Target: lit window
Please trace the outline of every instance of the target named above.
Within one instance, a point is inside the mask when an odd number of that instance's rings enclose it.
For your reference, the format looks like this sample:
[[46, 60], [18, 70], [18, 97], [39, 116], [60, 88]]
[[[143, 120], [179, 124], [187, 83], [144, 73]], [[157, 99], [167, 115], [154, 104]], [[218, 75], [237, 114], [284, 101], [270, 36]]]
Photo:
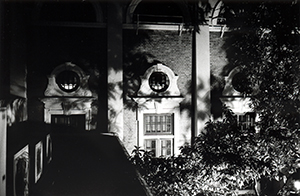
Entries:
[[246, 130], [253, 129], [255, 125], [255, 118], [256, 114], [254, 112], [251, 112], [247, 113], [243, 115], [237, 115], [237, 120], [238, 126], [239, 126], [241, 130]]
[[68, 70], [64, 70], [66, 71], [63, 71], [56, 76], [56, 82], [61, 90], [68, 92], [70, 92], [74, 91], [78, 89], [80, 83], [80, 79], [78, 75], [78, 74], [73, 71]]
[[167, 90], [170, 82], [168, 77], [165, 73], [161, 72], [153, 72], [150, 77], [149, 80], [149, 84], [151, 89], [156, 92], [163, 92]]
[[171, 156], [173, 152], [173, 139], [146, 139], [145, 142], [145, 150], [152, 153], [152, 155], [156, 157], [163, 156]]
[[145, 130], [145, 134], [149, 135], [154, 134], [172, 134], [173, 132], [173, 114], [145, 114], [144, 117]]
[[153, 156], [156, 156], [156, 140], [145, 140], [145, 150], [152, 153]]
[[161, 150], [160, 156], [170, 156], [172, 153], [172, 140], [168, 139], [163, 139], [165, 140], [160, 140], [160, 152]]

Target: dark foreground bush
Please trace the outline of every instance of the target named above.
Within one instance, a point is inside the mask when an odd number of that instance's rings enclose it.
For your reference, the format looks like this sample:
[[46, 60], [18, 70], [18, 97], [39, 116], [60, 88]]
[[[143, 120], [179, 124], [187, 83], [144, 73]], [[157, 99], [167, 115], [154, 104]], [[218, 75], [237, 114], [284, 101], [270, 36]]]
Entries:
[[[147, 183], [154, 195], [196, 195], [213, 196], [236, 195], [239, 190], [252, 189], [254, 194], [260, 193], [264, 195], [289, 195], [287, 188], [284, 184], [297, 169], [297, 165], [294, 164], [299, 160], [298, 137], [298, 130], [293, 132], [282, 127], [271, 127], [267, 130], [256, 133], [254, 129], [244, 130], [240, 129], [231, 111], [225, 110], [225, 119], [221, 122], [208, 122], [204, 132], [196, 138], [194, 144], [182, 146], [180, 155], [176, 157], [163, 157], [157, 158], [152, 156], [150, 152], [146, 152], [138, 147], [133, 152], [131, 160]], [[261, 179], [270, 182], [270, 181], [283, 182], [271, 193], [267, 192], [266, 184], [263, 184]]]

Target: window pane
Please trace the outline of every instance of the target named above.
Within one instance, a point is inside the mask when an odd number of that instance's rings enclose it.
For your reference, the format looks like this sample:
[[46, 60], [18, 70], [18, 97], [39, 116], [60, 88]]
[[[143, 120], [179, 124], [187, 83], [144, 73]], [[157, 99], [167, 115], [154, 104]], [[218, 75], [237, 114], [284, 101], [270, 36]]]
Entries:
[[166, 142], [167, 144], [167, 155], [171, 155], [171, 140], [167, 140]]
[[61, 90], [65, 91], [66, 92], [70, 92], [74, 91], [78, 89], [80, 84], [80, 79], [77, 73], [73, 71], [67, 70], [60, 72], [56, 77], [56, 82]]
[[156, 130], [157, 132], [161, 132], [161, 125], [159, 124], [157, 124], [157, 129]]
[[171, 140], [161, 140], [161, 154], [162, 156], [166, 156], [171, 155], [171, 150], [172, 152], [171, 145]]
[[237, 115], [237, 122], [241, 130], [251, 129], [254, 128], [255, 124], [255, 113], [251, 112], [248, 113], [244, 115]]
[[166, 124], [164, 122], [163, 127], [163, 132], [166, 132]]
[[156, 140], [145, 140], [145, 150], [149, 152], [152, 152], [153, 156], [156, 156]]
[[170, 123], [171, 121], [171, 116], [167, 116], [167, 123]]
[[169, 124], [167, 124], [167, 128], [166, 132], [171, 132], [171, 125]]
[[145, 128], [145, 133], [150, 134], [172, 134], [173, 132], [173, 125], [172, 127], [173, 121], [173, 115], [171, 114], [145, 114], [145, 123], [144, 130]]
[[153, 73], [152, 73], [149, 79], [149, 85], [152, 90], [158, 92], [162, 92], [166, 90], [167, 90], [167, 89], [169, 85], [169, 79], [167, 75], [165, 73], [161, 72], [155, 72]]
[[151, 148], [154, 149], [156, 148], [156, 141], [155, 140], [151, 140]]
[[155, 125], [156, 124], [152, 123], [152, 132], [153, 132], [157, 131], [155, 129]]

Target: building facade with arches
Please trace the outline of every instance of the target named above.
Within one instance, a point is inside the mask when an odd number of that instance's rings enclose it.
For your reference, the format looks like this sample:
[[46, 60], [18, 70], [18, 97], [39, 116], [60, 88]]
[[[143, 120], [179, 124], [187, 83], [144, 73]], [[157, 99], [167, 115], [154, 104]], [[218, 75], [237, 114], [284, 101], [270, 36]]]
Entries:
[[[169, 101], [176, 103], [173, 107], [176, 114], [168, 109], [162, 113], [172, 113], [172, 127], [181, 131], [173, 130], [172, 152], [177, 155], [179, 146], [189, 142], [203, 130], [206, 121], [217, 115], [210, 113], [218, 109], [213, 95], [211, 98], [211, 77], [223, 78], [231, 72], [225, 73], [223, 68], [227, 65], [226, 53], [222, 47], [227, 30], [222, 17], [222, 1], [210, 1], [211, 10], [196, 19], [203, 21], [195, 28], [193, 24], [195, 6], [204, 7], [205, 5], [182, 1], [167, 1], [157, 2], [142, 0], [116, 2], [92, 1], [24, 2], [3, 3], [1, 8], [3, 12], [2, 33], [4, 39], [2, 50], [4, 73], [5, 78], [9, 83], [3, 81], [3, 102], [20, 102], [20, 106], [14, 106], [15, 114], [10, 111], [8, 117], [9, 124], [26, 120], [51, 123], [51, 113], [66, 115], [80, 114], [85, 115], [85, 129], [90, 130], [96, 129], [117, 134], [130, 153], [134, 145], [146, 146], [142, 139], [145, 135], [145, 118], [139, 113], [149, 113], [155, 107], [161, 107], [169, 104], [161, 104]], [[57, 76], [60, 69], [63, 65], [70, 71], [61, 77], [59, 85]], [[153, 126], [163, 126], [156, 121], [157, 117], [151, 117]], [[61, 108], [52, 108], [49, 100], [53, 100]], [[157, 72], [153, 68], [164, 67]], [[7, 99], [10, 94], [17, 97]], [[145, 73], [153, 71], [154, 76]], [[17, 32], [12, 35], [7, 32]], [[154, 102], [150, 107], [149, 102]], [[178, 89], [175, 94], [174, 88]]]
[[[136, 145], [152, 152], [157, 156], [167, 156], [178, 155], [180, 146], [192, 142], [193, 138], [202, 132], [206, 122], [211, 119], [221, 118], [221, 108], [224, 103], [237, 112], [246, 127], [253, 122], [253, 117], [246, 98], [240, 95], [239, 88], [233, 85], [234, 75], [238, 73], [238, 68], [229, 68], [224, 45], [228, 32], [222, 14], [222, 0], [209, 0], [211, 8], [209, 12], [194, 16], [196, 7], [205, 8], [206, 4], [179, 0], [161, 1], [140, 0], [108, 1], [78, 1], [21, 1], [1, 2], [1, 50], [0, 95], [1, 111], [5, 117], [1, 132], [3, 136], [12, 125], [25, 121], [42, 122], [53, 124], [63, 124], [76, 127], [83, 131], [95, 131], [117, 135], [127, 151], [131, 153]], [[221, 87], [216, 88], [216, 81], [220, 81]], [[252, 117], [242, 117], [250, 112]], [[0, 142], [7, 139], [0, 136]], [[195, 20], [202, 23], [195, 25]]]

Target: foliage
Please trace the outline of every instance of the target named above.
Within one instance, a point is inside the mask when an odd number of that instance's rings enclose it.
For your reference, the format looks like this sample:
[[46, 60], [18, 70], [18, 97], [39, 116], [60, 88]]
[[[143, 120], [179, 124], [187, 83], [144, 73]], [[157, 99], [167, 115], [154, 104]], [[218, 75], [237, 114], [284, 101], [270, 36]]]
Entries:
[[194, 145], [182, 146], [180, 155], [176, 157], [166, 157], [154, 158], [150, 152], [145, 152], [138, 147], [133, 151], [132, 162], [138, 169], [150, 187], [154, 195], [234, 195], [238, 190], [245, 189], [254, 189], [257, 182], [262, 178], [267, 178], [278, 181], [283, 180], [296, 170], [294, 163], [299, 157], [298, 140], [295, 134], [290, 133], [288, 130], [270, 130], [259, 135], [253, 130], [243, 130], [239, 127], [233, 114], [230, 110], [226, 109], [224, 113], [225, 117], [222, 122], [208, 122], [206, 126], [206, 132], [196, 137]]
[[299, 129], [300, 111], [299, 112], [300, 104], [300, 67], [299, 32], [298, 34], [299, 22], [299, 2], [288, 0], [286, 1], [262, 1], [249, 3], [236, 4], [233, 6], [227, 3], [228, 17], [228, 26], [232, 28], [231, 36], [227, 41], [228, 50], [227, 55], [230, 64], [234, 66], [241, 66], [251, 85], [252, 89], [255, 89], [251, 98], [253, 108], [261, 117], [261, 127], [263, 131], [271, 127], [286, 127], [290, 129]]
[[[253, 110], [261, 116], [258, 126], [259, 130], [249, 130], [240, 129], [233, 114], [230, 110], [224, 109], [224, 120], [220, 122], [207, 122], [205, 132], [195, 138], [193, 145], [182, 146], [180, 155], [176, 157], [160, 158], [152, 157], [150, 153], [138, 149], [134, 152], [132, 160], [150, 187], [154, 195], [235, 195], [237, 190], [246, 189], [254, 189], [264, 195], [268, 195], [264, 190], [263, 183], [260, 190], [257, 186], [262, 178], [272, 181], [288, 181], [295, 174], [298, 166], [294, 164], [299, 161], [300, 99], [300, 71], [299, 24], [299, 2], [290, 0], [284, 1], [242, 1], [240, 3], [224, 0], [226, 23], [232, 30], [226, 41], [227, 55], [230, 66], [240, 66], [245, 74], [253, 91], [251, 98]], [[277, 195], [290, 195], [288, 186], [282, 186]]]

